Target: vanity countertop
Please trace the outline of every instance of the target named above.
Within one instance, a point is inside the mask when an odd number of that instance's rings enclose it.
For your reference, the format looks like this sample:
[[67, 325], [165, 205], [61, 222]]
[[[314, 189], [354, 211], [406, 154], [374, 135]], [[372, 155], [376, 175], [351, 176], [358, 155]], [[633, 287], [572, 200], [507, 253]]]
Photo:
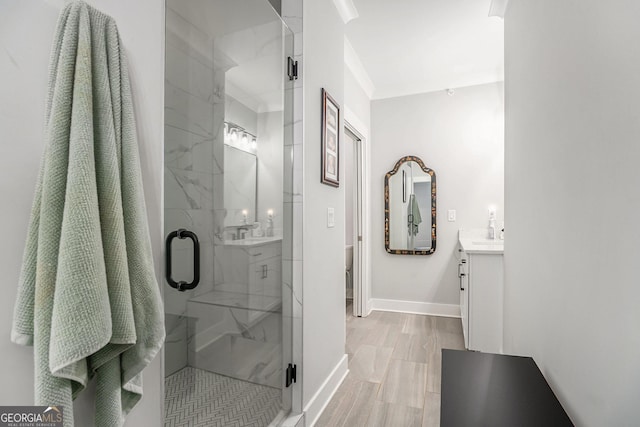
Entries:
[[486, 233], [488, 231], [480, 229], [465, 230], [461, 229], [459, 232], [459, 242], [461, 247], [466, 253], [475, 254], [504, 254], [504, 240], [495, 239], [495, 240], [488, 239]]
[[259, 246], [282, 241], [282, 236], [274, 236], [270, 237], [248, 237], [244, 239], [234, 240], [228, 240], [224, 241], [223, 245], [226, 246], [252, 247]]

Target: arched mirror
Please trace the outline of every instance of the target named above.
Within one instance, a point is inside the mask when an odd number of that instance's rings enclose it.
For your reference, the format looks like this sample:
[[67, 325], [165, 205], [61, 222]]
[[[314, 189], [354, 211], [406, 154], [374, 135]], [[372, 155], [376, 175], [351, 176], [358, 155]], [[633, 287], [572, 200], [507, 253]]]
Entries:
[[420, 158], [413, 156], [407, 156], [400, 159], [385, 177], [385, 247], [387, 252], [392, 254], [413, 255], [429, 255], [435, 253], [436, 243], [436, 177], [434, 171], [426, 167]]

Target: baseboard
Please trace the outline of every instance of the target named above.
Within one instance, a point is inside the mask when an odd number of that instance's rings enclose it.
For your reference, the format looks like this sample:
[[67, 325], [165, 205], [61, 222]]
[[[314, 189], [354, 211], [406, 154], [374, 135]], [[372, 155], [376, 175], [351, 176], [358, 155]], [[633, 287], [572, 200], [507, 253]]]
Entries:
[[373, 303], [370, 299], [364, 306], [364, 311], [363, 316], [366, 317], [370, 315], [373, 310]]
[[316, 393], [311, 399], [304, 409], [305, 419], [310, 421], [305, 424], [310, 427], [314, 426], [322, 412], [325, 408], [345, 378], [348, 373], [348, 355], [345, 354], [334, 368], [327, 378]]
[[398, 312], [446, 317], [451, 317], [460, 318], [460, 306], [453, 304], [443, 304], [408, 301], [384, 299], [375, 299], [371, 299], [371, 306], [372, 310]]

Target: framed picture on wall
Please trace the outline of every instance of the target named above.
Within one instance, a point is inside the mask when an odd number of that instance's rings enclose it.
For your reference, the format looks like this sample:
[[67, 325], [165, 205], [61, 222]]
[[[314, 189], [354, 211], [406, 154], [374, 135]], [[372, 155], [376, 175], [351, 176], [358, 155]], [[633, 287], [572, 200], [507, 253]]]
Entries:
[[339, 187], [339, 144], [340, 108], [333, 98], [332, 98], [323, 87], [322, 92], [322, 110], [321, 133], [321, 182], [330, 186]]

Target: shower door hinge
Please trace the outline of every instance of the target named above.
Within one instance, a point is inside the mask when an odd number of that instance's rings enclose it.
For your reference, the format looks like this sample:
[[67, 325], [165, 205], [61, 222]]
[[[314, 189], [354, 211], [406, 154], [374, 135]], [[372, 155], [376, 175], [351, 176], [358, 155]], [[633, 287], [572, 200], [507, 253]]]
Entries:
[[294, 61], [291, 57], [288, 57], [287, 74], [288, 74], [289, 80], [297, 80], [298, 76], [298, 61]]
[[286, 371], [286, 387], [289, 387], [291, 384], [296, 382], [296, 374], [297, 366], [290, 363], [289, 363], [287, 368]]

